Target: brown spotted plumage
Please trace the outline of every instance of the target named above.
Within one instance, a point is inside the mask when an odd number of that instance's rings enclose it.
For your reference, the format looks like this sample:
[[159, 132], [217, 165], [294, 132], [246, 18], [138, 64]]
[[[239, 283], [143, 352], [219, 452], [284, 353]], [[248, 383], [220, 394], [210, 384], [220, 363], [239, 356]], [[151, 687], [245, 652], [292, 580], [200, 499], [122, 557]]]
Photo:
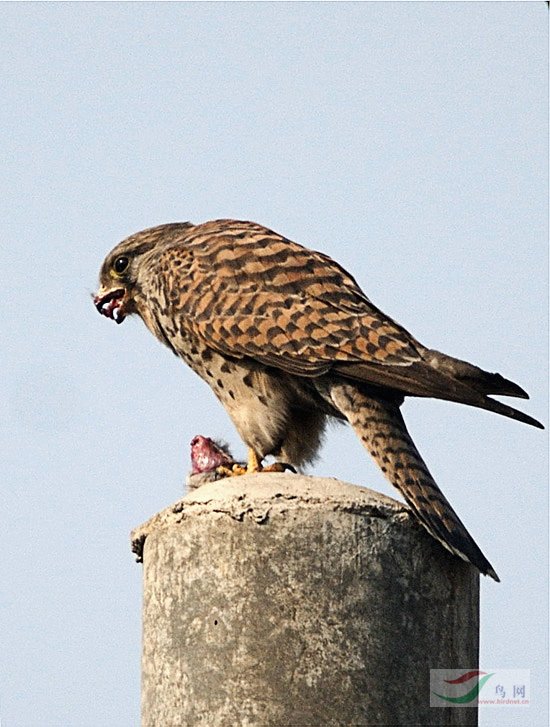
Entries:
[[311, 251], [255, 223], [219, 219], [196, 226], [189, 223], [168, 224], [137, 233], [119, 244], [107, 257], [100, 272], [100, 288], [94, 302], [101, 313], [121, 323], [128, 314], [137, 313], [153, 333], [212, 387], [249, 449], [249, 471], [259, 469], [264, 458], [271, 454], [297, 466], [314, 460], [328, 418], [348, 421], [391, 482], [399, 489], [422, 524], [442, 545], [496, 579], [496, 574], [437, 487], [408, 434], [399, 410], [405, 396], [429, 396], [476, 406], [540, 427], [538, 421], [487, 395], [498, 394], [527, 398], [527, 394], [517, 385], [501, 377], [423, 346], [399, 325], [373, 305], [345, 270], [323, 253]]

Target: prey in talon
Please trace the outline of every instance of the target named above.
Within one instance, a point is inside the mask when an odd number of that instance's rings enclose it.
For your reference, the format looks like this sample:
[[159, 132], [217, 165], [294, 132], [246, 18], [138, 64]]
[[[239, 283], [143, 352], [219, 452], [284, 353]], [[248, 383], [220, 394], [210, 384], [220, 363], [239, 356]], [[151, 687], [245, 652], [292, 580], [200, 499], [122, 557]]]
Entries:
[[233, 475], [233, 467], [245, 467], [236, 461], [226, 443], [197, 434], [190, 443], [191, 451], [191, 471], [187, 478], [187, 485], [190, 490], [195, 489], [203, 484], [221, 479]]
[[[250, 472], [246, 464], [235, 460], [228, 445], [224, 442], [200, 435], [196, 435], [191, 442], [191, 470], [187, 482], [189, 489], [194, 489], [202, 484], [224, 478], [246, 474]], [[292, 466], [285, 463], [275, 463], [260, 470], [282, 472], [286, 470], [297, 472]]]
[[[502, 376], [425, 346], [369, 300], [352, 275], [327, 255], [306, 248], [261, 225], [246, 221], [223, 219], [196, 225], [189, 222], [167, 224], [141, 231], [120, 242], [107, 256], [100, 271], [100, 287], [93, 301], [99, 313], [120, 323], [130, 314], [137, 314], [154, 335], [208, 384], [225, 409], [249, 450], [246, 468], [208, 438], [198, 443], [198, 475], [219, 459], [212, 472], [224, 467], [232, 473], [279, 470], [311, 463], [317, 456], [328, 421], [348, 422], [390, 482], [398, 489], [425, 530], [452, 553], [498, 581], [498, 576], [434, 480], [408, 432], [400, 409], [406, 397], [432, 397], [486, 410], [541, 429], [539, 421], [492, 396], [529, 397], [520, 386]], [[268, 455], [282, 461], [263, 469], [262, 464]]]

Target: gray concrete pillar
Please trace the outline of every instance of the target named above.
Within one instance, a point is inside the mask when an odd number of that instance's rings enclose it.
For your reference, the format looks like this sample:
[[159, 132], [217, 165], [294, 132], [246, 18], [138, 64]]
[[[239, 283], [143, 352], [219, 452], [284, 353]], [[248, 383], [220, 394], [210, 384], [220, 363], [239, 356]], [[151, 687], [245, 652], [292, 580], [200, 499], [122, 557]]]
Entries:
[[400, 503], [374, 492], [334, 480], [283, 474], [266, 473], [227, 479], [202, 486], [133, 532], [134, 552], [143, 557], [144, 573], [142, 685], [142, 727], [211, 727], [327, 725], [477, 725], [476, 708], [430, 708], [429, 669], [478, 667], [479, 579], [476, 570], [449, 554], [423, 531]]

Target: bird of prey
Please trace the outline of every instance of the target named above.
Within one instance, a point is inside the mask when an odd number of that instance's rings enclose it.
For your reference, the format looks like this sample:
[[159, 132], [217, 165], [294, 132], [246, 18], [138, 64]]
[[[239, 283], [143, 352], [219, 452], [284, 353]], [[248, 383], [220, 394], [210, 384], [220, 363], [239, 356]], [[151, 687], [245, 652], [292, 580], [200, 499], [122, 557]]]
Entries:
[[540, 428], [540, 422], [506, 404], [491, 398], [491, 394], [529, 398], [523, 389], [499, 375], [428, 348], [369, 301], [352, 276], [327, 255], [306, 248], [254, 222], [223, 219], [195, 225], [188, 222], [167, 224], [139, 232], [122, 241], [107, 255], [100, 272], [100, 287], [94, 299], [97, 311], [121, 324], [129, 314], [138, 314], [152, 333], [208, 383], [226, 410], [249, 450], [247, 471], [263, 470], [262, 462], [269, 454], [298, 467], [315, 459], [328, 419], [347, 421], [391, 483], [401, 492], [411, 509], [429, 533], [450, 551], [498, 581], [497, 575], [436, 484], [407, 431], [400, 409], [405, 396], [433, 397], [482, 408]]

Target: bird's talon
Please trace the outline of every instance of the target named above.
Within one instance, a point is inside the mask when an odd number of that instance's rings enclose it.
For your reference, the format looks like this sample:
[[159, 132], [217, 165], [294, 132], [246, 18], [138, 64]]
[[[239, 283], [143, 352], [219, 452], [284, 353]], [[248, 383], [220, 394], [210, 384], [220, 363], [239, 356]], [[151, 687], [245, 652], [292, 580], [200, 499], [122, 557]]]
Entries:
[[284, 472], [288, 470], [297, 475], [297, 471], [291, 464], [282, 462], [276, 462], [263, 468], [259, 471], [266, 472]]
[[222, 465], [218, 466], [215, 471], [223, 477], [228, 477], [241, 476], [247, 474], [252, 474], [262, 472], [280, 472], [290, 471], [296, 474], [297, 472], [295, 468], [289, 463], [276, 462], [272, 464], [264, 467], [260, 466], [256, 469], [251, 470], [244, 465], [239, 463], [235, 463], [230, 467]]
[[245, 466], [239, 463], [235, 463], [230, 467], [223, 465], [218, 466], [215, 471], [223, 477], [233, 477], [242, 475], [247, 474], [247, 470]]
[[247, 468], [243, 465], [238, 463], [234, 463], [232, 467], [230, 472], [230, 476], [239, 476], [247, 474], [248, 472]]
[[233, 469], [224, 465], [221, 465], [215, 468], [215, 472], [221, 476], [222, 477], [228, 477], [233, 476]]

